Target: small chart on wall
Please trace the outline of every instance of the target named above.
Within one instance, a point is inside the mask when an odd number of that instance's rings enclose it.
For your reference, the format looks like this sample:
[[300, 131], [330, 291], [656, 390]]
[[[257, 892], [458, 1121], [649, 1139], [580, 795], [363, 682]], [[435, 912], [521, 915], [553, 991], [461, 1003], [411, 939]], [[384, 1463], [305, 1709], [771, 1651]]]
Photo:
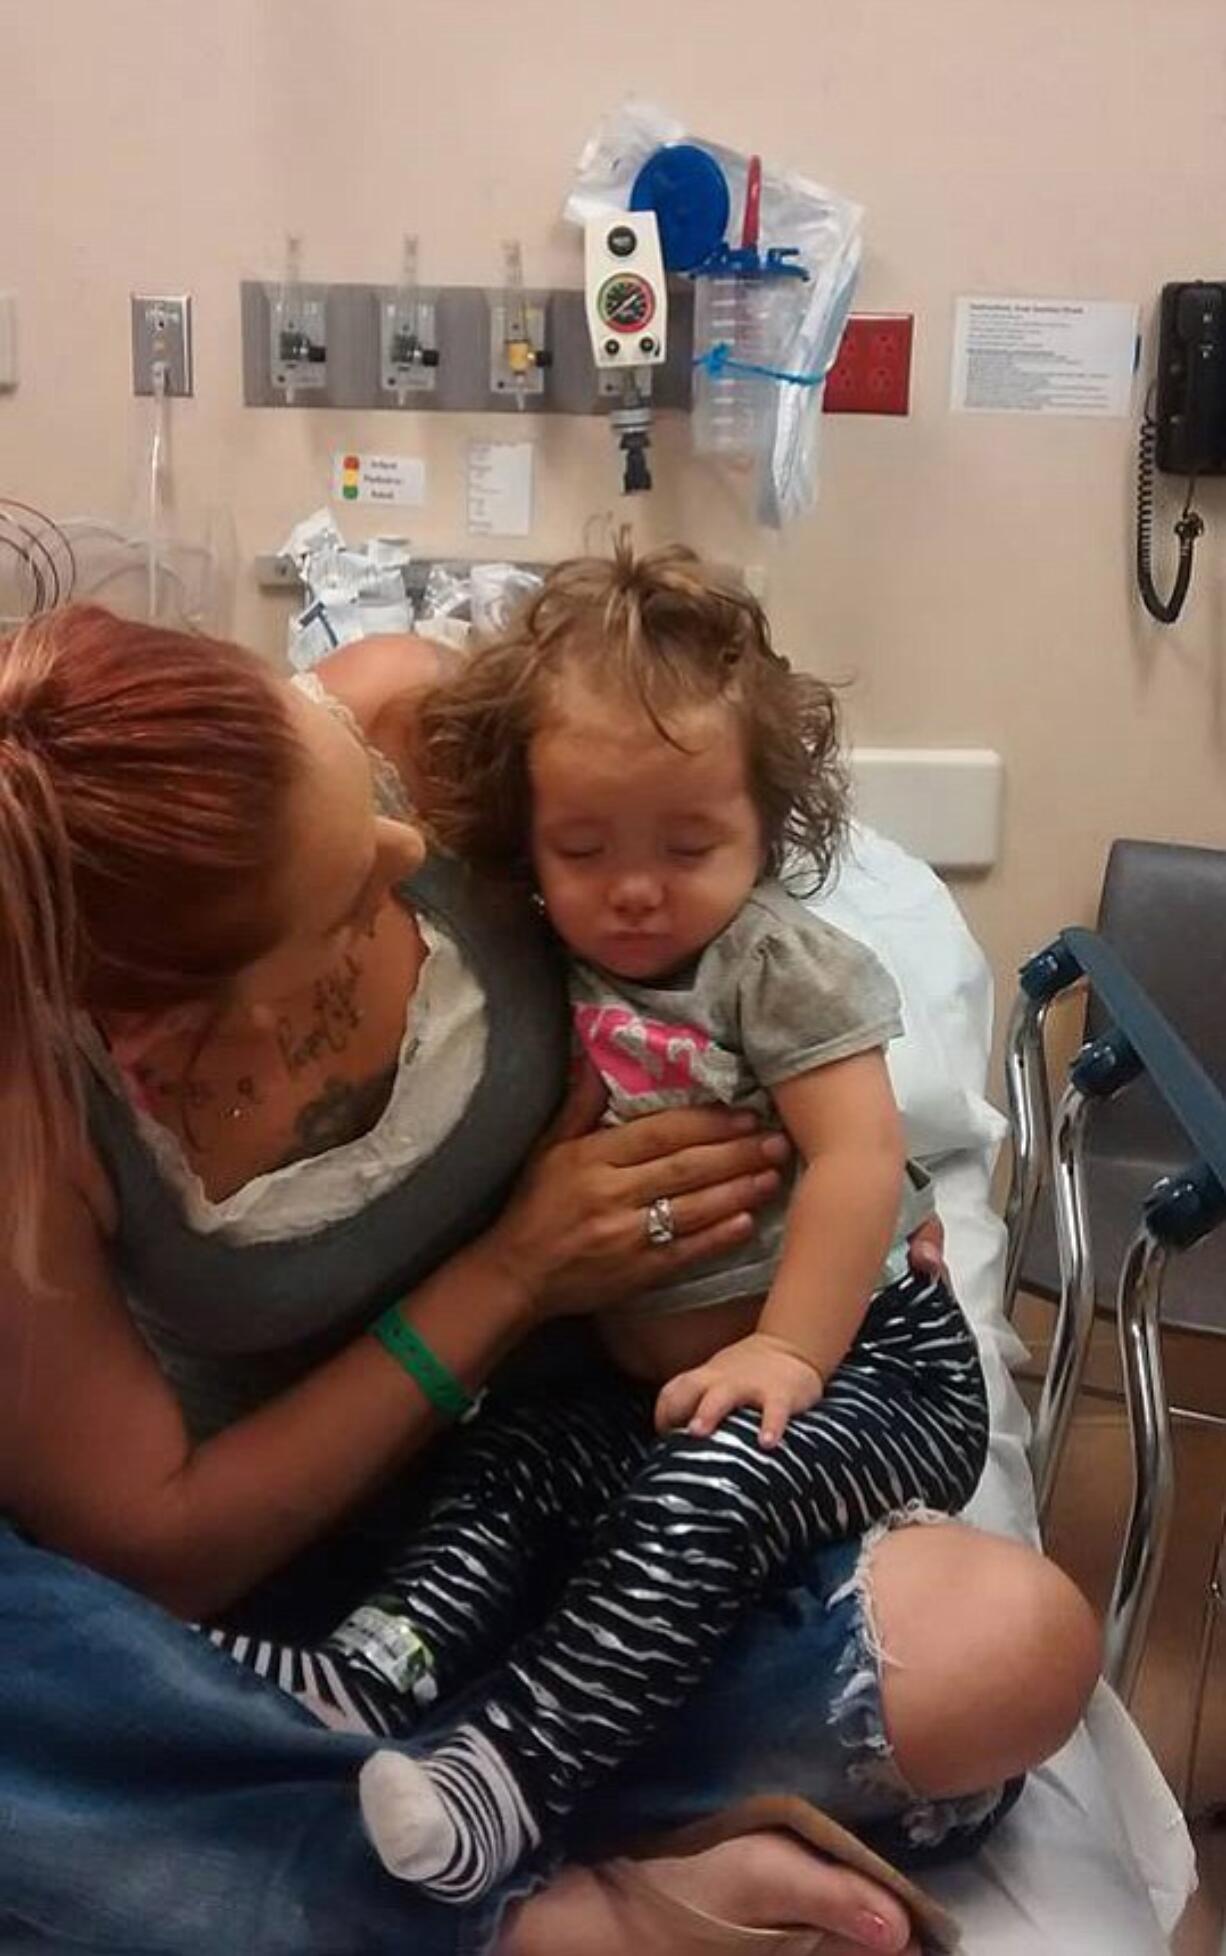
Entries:
[[1137, 305], [1130, 302], [1048, 298], [962, 296], [956, 300], [951, 377], [951, 409], [957, 412], [1120, 418], [1130, 413], [1139, 350]]
[[426, 503], [426, 471], [424, 461], [418, 457], [403, 455], [379, 455], [345, 451], [334, 454], [332, 474], [332, 496], [335, 501], [381, 503], [395, 506], [421, 508]]

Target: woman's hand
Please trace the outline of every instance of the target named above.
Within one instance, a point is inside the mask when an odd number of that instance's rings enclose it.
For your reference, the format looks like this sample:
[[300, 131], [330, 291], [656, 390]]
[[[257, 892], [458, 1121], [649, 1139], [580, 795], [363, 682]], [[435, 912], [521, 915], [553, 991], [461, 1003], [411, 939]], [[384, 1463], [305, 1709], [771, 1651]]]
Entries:
[[[619, 1302], [747, 1239], [753, 1231], [753, 1212], [776, 1195], [790, 1147], [784, 1136], [761, 1132], [753, 1116], [716, 1108], [684, 1108], [647, 1116], [623, 1126], [586, 1133], [602, 1104], [585, 1077], [573, 1091], [553, 1129], [534, 1154], [506, 1211], [477, 1248], [511, 1272], [541, 1315], [584, 1313]], [[672, 1242], [657, 1247], [647, 1237], [647, 1209], [654, 1200], [668, 1198], [676, 1234]]]
[[753, 1333], [718, 1351], [707, 1361], [667, 1382], [657, 1398], [655, 1413], [656, 1430], [662, 1433], [685, 1426], [691, 1435], [706, 1436], [713, 1432], [730, 1412], [741, 1406], [760, 1407], [759, 1444], [773, 1449], [781, 1439], [792, 1416], [817, 1404], [824, 1392], [820, 1371], [800, 1354], [768, 1334]]

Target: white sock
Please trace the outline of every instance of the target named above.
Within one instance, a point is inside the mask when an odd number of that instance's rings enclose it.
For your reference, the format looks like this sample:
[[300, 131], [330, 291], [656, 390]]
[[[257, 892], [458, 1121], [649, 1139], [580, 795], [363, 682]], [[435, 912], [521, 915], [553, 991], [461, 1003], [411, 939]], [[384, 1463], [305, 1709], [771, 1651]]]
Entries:
[[539, 1841], [540, 1834], [517, 1783], [498, 1751], [474, 1726], [462, 1726], [432, 1753], [416, 1757], [394, 1751], [378, 1751], [367, 1760], [360, 1774], [360, 1800], [368, 1833], [385, 1867], [396, 1876], [414, 1883], [439, 1900], [463, 1906], [485, 1894]]

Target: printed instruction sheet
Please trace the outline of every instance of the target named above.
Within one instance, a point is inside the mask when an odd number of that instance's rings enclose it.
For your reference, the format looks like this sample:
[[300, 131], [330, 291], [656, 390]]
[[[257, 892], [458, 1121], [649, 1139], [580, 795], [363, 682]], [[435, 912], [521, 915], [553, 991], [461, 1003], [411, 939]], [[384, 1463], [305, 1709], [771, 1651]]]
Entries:
[[1126, 302], [996, 297], [958, 297], [956, 307], [951, 380], [951, 408], [957, 411], [1086, 416], [1123, 416], [1130, 412], [1137, 352], [1138, 307]]
[[467, 522], [470, 533], [504, 536], [528, 536], [532, 527], [534, 445], [530, 441], [508, 442], [469, 442], [467, 462]]

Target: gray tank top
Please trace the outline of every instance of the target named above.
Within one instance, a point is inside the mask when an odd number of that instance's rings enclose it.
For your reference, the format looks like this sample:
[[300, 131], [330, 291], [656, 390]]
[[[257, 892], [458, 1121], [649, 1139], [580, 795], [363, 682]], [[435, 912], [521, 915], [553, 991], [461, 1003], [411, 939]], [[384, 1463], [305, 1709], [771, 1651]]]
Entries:
[[503, 893], [482, 886], [451, 861], [435, 857], [403, 888], [403, 897], [455, 939], [485, 997], [486, 1066], [462, 1116], [437, 1151], [352, 1216], [284, 1241], [240, 1243], [190, 1228], [178, 1194], [162, 1177], [127, 1102], [91, 1073], [87, 1086], [90, 1134], [114, 1189], [120, 1215], [112, 1262], [136, 1323], [180, 1399], [190, 1429], [198, 1440], [241, 1417], [312, 1370], [473, 1238], [495, 1214], [526, 1154], [560, 1100], [568, 1059], [568, 1023], [561, 967], [537, 919]]

